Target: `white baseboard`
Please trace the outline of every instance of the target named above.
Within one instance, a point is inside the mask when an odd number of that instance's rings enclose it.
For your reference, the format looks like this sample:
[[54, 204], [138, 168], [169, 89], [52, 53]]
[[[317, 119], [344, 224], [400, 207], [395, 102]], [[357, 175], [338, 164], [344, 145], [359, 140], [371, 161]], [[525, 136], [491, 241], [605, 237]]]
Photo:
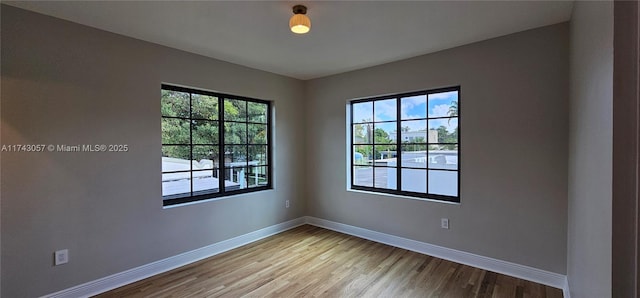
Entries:
[[568, 288], [566, 276], [561, 274], [551, 272], [527, 266], [461, 251], [417, 241], [392, 235], [374, 231], [314, 217], [306, 216], [304, 221], [309, 224], [343, 233], [401, 248], [471, 266], [531, 281], [560, 289]]
[[271, 226], [233, 238], [191, 251], [174, 256], [115, 274], [51, 294], [43, 297], [67, 298], [88, 297], [114, 289], [125, 285], [134, 282], [198, 261], [227, 251], [293, 228], [305, 224], [304, 217], [292, 220]]
[[563, 290], [563, 297], [566, 298], [570, 298], [570, 290], [568, 280], [568, 278], [565, 278], [565, 279], [562, 290]]
[[451, 261], [495, 272], [535, 282], [557, 288], [562, 289], [565, 298], [569, 298], [569, 287], [566, 276], [531, 267], [482, 256], [379, 232], [313, 217], [306, 216], [268, 227], [191, 251], [174, 256], [112, 275], [44, 296], [48, 298], [89, 297], [183, 266], [285, 231], [304, 224], [309, 224], [347, 234]]

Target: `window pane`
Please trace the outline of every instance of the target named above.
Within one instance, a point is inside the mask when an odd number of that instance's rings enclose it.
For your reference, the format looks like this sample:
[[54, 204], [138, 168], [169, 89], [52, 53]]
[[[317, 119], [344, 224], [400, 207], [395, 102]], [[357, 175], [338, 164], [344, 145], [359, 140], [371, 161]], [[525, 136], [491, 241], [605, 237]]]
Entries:
[[356, 103], [352, 104], [353, 117], [352, 122], [355, 123], [372, 122], [373, 120], [373, 102], [364, 102], [362, 103]]
[[401, 190], [406, 191], [425, 193], [426, 191], [426, 174], [427, 174], [426, 170], [414, 169], [404, 169], [403, 167], [401, 174], [402, 183]]
[[162, 172], [179, 171], [186, 171], [190, 170], [190, 146], [162, 146]]
[[258, 165], [268, 165], [268, 157], [267, 146], [263, 146], [251, 145], [253, 146], [249, 146], [249, 165], [255, 166]]
[[267, 104], [258, 103], [252, 102], [248, 102], [248, 118], [249, 122], [267, 123]]
[[422, 168], [426, 168], [427, 164], [427, 145], [421, 144], [403, 144], [401, 154], [401, 166], [404, 167]]
[[373, 167], [368, 166], [355, 166], [354, 169], [354, 179], [353, 183], [354, 185], [363, 186], [373, 187]]
[[166, 118], [162, 118], [162, 144], [190, 144], [190, 135], [189, 120]]
[[231, 191], [233, 190], [244, 189], [248, 187], [247, 182], [247, 176], [246, 167], [235, 167], [231, 168], [225, 168], [225, 191]]
[[249, 144], [267, 144], [267, 125], [257, 124], [248, 124], [248, 138]]
[[396, 142], [392, 137], [394, 136], [397, 130], [397, 123], [374, 123], [374, 144], [388, 144]]
[[246, 166], [247, 160], [247, 146], [225, 146], [225, 167], [233, 167]]
[[[165, 206], [181, 202], [173, 199], [217, 193], [221, 195], [226, 191], [270, 185], [268, 174], [270, 168], [269, 159], [271, 152], [269, 141], [269, 103], [264, 101], [250, 101], [231, 97], [226, 99], [224, 95], [194, 90], [179, 92], [161, 89], [162, 181], [162, 192]], [[163, 88], [176, 88], [164, 85]]]
[[218, 97], [196, 94], [192, 94], [192, 114], [191, 118], [198, 119], [218, 120]]
[[356, 144], [371, 144], [373, 143], [372, 134], [373, 125], [372, 123], [369, 123], [365, 124], [354, 124], [353, 127], [353, 143]]
[[428, 193], [435, 194], [451, 196], [457, 196], [458, 194], [457, 188], [458, 188], [458, 171], [451, 171], [429, 170], [428, 177], [428, 187], [429, 185]]
[[429, 168], [434, 169], [443, 169], [458, 170], [458, 145], [431, 145], [429, 148], [428, 158], [429, 162]]
[[247, 122], [246, 107], [247, 102], [246, 101], [230, 99], [224, 99], [224, 120], [229, 121], [236, 121]]
[[397, 170], [396, 168], [378, 167], [375, 167], [374, 172], [375, 178], [374, 176], [375, 187], [380, 188], [392, 189], [396, 189], [397, 182], [397, 178], [396, 174]]
[[429, 120], [429, 143], [458, 143], [458, 118], [445, 118], [443, 119], [439, 119]]
[[429, 117], [449, 117], [458, 115], [458, 91], [451, 91], [447, 92], [428, 94], [428, 113]]
[[426, 143], [428, 139], [427, 126], [427, 120], [414, 120], [412, 121], [401, 121], [401, 130], [400, 134], [402, 143]]
[[162, 174], [162, 196], [171, 196], [184, 194], [184, 196], [189, 196], [191, 191], [191, 172], [183, 172], [179, 173], [166, 173]]
[[161, 108], [162, 116], [176, 117], [189, 118], [189, 93], [165, 90], [161, 90]]
[[405, 97], [401, 99], [401, 119], [406, 119], [427, 118], [427, 95], [417, 95], [419, 96]]
[[250, 167], [248, 168], [248, 172], [247, 179], [248, 187], [255, 187], [266, 186], [268, 183], [268, 167], [264, 166], [265, 167]]
[[192, 170], [198, 170], [218, 168], [219, 166], [219, 157], [218, 148], [213, 146], [198, 146], [194, 145], [192, 153]]
[[224, 137], [225, 141], [225, 144], [247, 144], [247, 130], [246, 132], [247, 125], [244, 123], [225, 123], [225, 133]]
[[388, 100], [380, 100], [374, 102], [374, 110], [375, 114], [374, 117], [374, 121], [391, 121], [397, 119], [397, 108], [396, 99], [390, 99]]
[[[435, 93], [429, 91], [385, 96], [384, 99], [362, 99], [350, 105], [352, 118], [349, 124], [351, 131], [350, 144], [351, 148], [352, 186], [371, 187], [374, 191], [420, 197], [449, 200], [443, 196], [453, 197], [452, 201], [458, 201], [459, 141], [458, 114], [459, 88], [447, 88], [454, 91], [439, 91]], [[389, 192], [382, 189], [394, 190]]]
[[388, 166], [395, 167], [397, 163], [396, 159], [397, 155], [397, 145], [374, 145], [375, 163], [376, 166]]
[[199, 195], [211, 193], [217, 193], [219, 190], [218, 169], [210, 169], [212, 170], [197, 171], [193, 171], [193, 189], [194, 195]]
[[373, 159], [373, 146], [371, 145], [354, 145], [353, 148], [354, 159], [353, 160], [354, 165], [370, 165], [369, 161]]
[[192, 138], [193, 144], [218, 144], [218, 122], [216, 121], [196, 120], [192, 120]]

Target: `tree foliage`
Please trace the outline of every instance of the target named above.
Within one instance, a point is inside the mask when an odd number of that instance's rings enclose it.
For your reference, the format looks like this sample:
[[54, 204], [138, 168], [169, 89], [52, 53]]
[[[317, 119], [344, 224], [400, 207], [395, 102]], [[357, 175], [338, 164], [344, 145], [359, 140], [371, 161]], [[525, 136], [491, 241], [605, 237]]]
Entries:
[[[397, 145], [387, 132], [382, 129], [378, 128], [373, 131], [373, 146], [371, 141], [370, 136], [367, 132], [371, 131], [371, 124], [355, 124], [354, 127], [354, 151], [363, 155], [364, 160], [358, 162], [361, 164], [368, 164], [367, 161], [381, 159], [396, 155], [392, 153], [397, 152]], [[413, 151], [426, 151], [428, 146], [429, 150], [455, 150], [458, 142], [458, 130], [457, 126], [451, 134], [443, 124], [436, 129], [438, 137], [437, 140], [438, 143], [448, 143], [450, 144], [431, 145], [427, 146], [425, 137], [416, 137], [410, 141], [402, 141], [402, 150]], [[405, 132], [411, 131], [409, 127], [402, 127], [400, 131]]]
[[458, 143], [458, 127], [455, 128], [454, 132], [450, 133], [448, 131], [446, 127], [442, 125], [436, 129], [438, 133], [438, 142], [441, 143], [456, 143], [454, 144], [438, 145], [442, 149], [452, 150], [456, 148], [456, 144]]
[[162, 90], [161, 104], [162, 120], [162, 132], [163, 156], [189, 160], [199, 161], [203, 159], [212, 160], [217, 164], [221, 163], [219, 149], [221, 128], [224, 130], [224, 158], [226, 162], [237, 162], [251, 160], [259, 160], [261, 164], [266, 164], [268, 129], [267, 125], [268, 113], [266, 104], [233, 99], [224, 99], [223, 106], [224, 127], [220, 127], [219, 97], [174, 91]]
[[452, 101], [447, 113], [449, 117], [457, 117], [458, 115], [458, 101]]
[[[354, 151], [362, 154], [365, 160], [370, 160], [377, 159], [386, 158], [393, 152], [397, 150], [393, 140], [391, 140], [390, 135], [383, 128], [377, 128], [372, 131], [372, 124], [354, 124], [354, 138], [359, 141], [354, 143], [366, 143], [366, 145], [357, 145]], [[375, 145], [371, 145], [372, 142]], [[361, 162], [366, 163], [366, 161]]]

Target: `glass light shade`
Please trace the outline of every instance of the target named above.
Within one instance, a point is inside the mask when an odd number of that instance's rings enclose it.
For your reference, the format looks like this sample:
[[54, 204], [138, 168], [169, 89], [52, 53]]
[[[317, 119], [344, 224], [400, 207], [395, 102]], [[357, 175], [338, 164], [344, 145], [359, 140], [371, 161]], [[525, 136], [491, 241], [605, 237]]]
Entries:
[[309, 32], [311, 25], [310, 19], [305, 15], [303, 14], [294, 14], [291, 18], [289, 24], [292, 32], [296, 33], [297, 34], [303, 34]]

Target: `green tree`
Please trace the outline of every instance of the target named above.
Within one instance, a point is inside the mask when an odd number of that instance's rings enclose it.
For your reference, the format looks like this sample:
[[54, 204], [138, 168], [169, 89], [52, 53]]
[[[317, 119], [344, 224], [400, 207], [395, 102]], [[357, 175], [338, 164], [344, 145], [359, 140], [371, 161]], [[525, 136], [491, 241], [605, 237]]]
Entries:
[[162, 133], [162, 144], [174, 144], [171, 146], [162, 146], [162, 156], [184, 159], [190, 159], [189, 137], [190, 123], [188, 120], [173, 118], [163, 118], [166, 117], [172, 117], [189, 118], [189, 93], [164, 90], [161, 91], [161, 112], [163, 117], [161, 125]]
[[450, 106], [448, 112], [447, 111], [448, 116], [453, 117], [457, 117], [458, 115], [458, 101], [452, 101]]
[[436, 129], [438, 138], [438, 143], [446, 143], [448, 138], [448, 133], [447, 129], [443, 124]]
[[[453, 117], [457, 117], [458, 115], [458, 101], [452, 101], [450, 106], [448, 112], [447, 111], [448, 116]], [[450, 117], [448, 120], [448, 123], [450, 123], [451, 119]]]
[[[266, 160], [266, 147], [256, 147], [252, 145], [266, 145], [268, 137], [268, 129], [267, 125], [268, 113], [268, 104], [229, 99], [224, 101], [224, 109], [225, 121], [234, 121], [232, 122], [225, 122], [225, 145], [230, 144], [237, 144], [234, 146], [225, 146], [225, 158], [229, 160], [238, 161], [257, 161], [261, 164], [265, 164]], [[250, 146], [248, 152], [246, 145]]]
[[192, 94], [191, 107], [191, 118], [195, 119], [218, 120], [218, 97], [196, 94]]
[[436, 129], [438, 133], [438, 142], [441, 143], [451, 143], [444, 145], [440, 145], [441, 148], [451, 150], [455, 149], [456, 145], [458, 142], [458, 130], [457, 126], [453, 133], [449, 133], [446, 127], [442, 125]]
[[368, 143], [368, 141], [365, 135], [365, 129], [363, 125], [361, 124], [358, 124], [354, 125], [354, 134], [353, 139], [354, 137], [354, 143]]
[[374, 141], [375, 145], [373, 154], [375, 159], [381, 159], [383, 155], [386, 157], [390, 156], [393, 151], [396, 151], [396, 146], [391, 144], [394, 142], [391, 140], [389, 135], [384, 129], [380, 128], [376, 128], [374, 131]]
[[162, 90], [161, 95], [161, 111], [163, 116], [174, 117], [189, 118], [189, 94], [187, 93], [174, 91]]
[[[219, 117], [219, 97], [166, 90], [162, 90], [161, 97], [162, 129], [162, 144], [173, 144], [163, 146], [163, 156], [190, 160], [210, 159], [218, 160], [217, 146], [220, 142], [219, 137], [220, 126]], [[223, 141], [225, 145], [233, 145], [224, 147], [225, 157], [235, 160], [247, 161], [247, 145], [267, 145], [267, 125], [268, 113], [267, 104], [233, 99], [225, 99], [223, 103], [224, 127], [225, 137]], [[258, 146], [249, 151], [252, 159], [266, 160], [266, 146]], [[190, 144], [193, 144], [193, 153]]]
[[376, 128], [374, 132], [374, 139], [376, 144], [386, 144], [391, 142], [391, 141], [387, 132], [380, 128]]

